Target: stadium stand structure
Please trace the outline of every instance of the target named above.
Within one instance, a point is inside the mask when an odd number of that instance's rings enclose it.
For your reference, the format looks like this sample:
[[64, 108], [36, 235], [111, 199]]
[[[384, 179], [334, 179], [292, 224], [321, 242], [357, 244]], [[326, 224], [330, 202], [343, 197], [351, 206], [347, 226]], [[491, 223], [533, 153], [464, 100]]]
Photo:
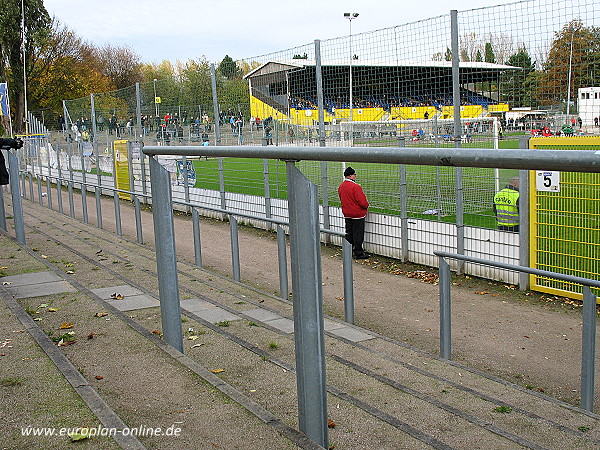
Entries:
[[[452, 71], [451, 61], [432, 61], [425, 63], [387, 63], [358, 61], [352, 63], [353, 121], [377, 121], [431, 118], [435, 115], [443, 119], [453, 118]], [[249, 81], [250, 92], [251, 114], [256, 117], [274, 117], [300, 125], [314, 125], [317, 120], [317, 105], [316, 66], [313, 60], [295, 59], [290, 61], [270, 61], [257, 67], [243, 77]], [[485, 117], [491, 113], [508, 111], [510, 105], [497, 102], [497, 92], [477, 92], [477, 86], [498, 86], [501, 73], [508, 70], [521, 69], [513, 66], [482, 62], [460, 62], [460, 78], [461, 118]], [[350, 120], [349, 63], [340, 61], [322, 64], [325, 119], [325, 123], [337, 123]]]

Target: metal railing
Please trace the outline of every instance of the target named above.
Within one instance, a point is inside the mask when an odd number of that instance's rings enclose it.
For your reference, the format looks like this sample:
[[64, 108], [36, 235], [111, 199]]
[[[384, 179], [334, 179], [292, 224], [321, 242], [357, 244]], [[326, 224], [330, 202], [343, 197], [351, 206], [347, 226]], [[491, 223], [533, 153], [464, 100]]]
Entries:
[[[202, 265], [198, 209], [205, 209], [230, 216], [233, 279], [240, 280], [240, 272], [237, 221], [236, 217], [269, 222], [277, 226], [281, 295], [286, 298], [288, 290], [285, 234], [281, 226], [289, 226], [292, 275], [292, 291], [294, 295], [294, 320], [300, 427], [315, 442], [326, 442], [326, 426], [325, 377], [320, 245], [319, 233], [344, 234], [320, 228], [317, 187], [304, 176], [295, 164], [301, 160], [369, 162], [467, 167], [492, 167], [522, 169], [564, 170], [584, 172], [600, 172], [600, 155], [586, 150], [561, 151], [545, 150], [499, 150], [492, 153], [485, 149], [380, 148], [264, 147], [144, 147], [143, 153], [149, 157], [151, 194], [143, 194], [80, 180], [74, 180], [71, 173], [69, 177], [36, 175], [38, 179], [38, 203], [43, 204], [45, 197], [41, 195], [42, 178], [46, 178], [47, 187], [55, 180], [57, 192], [61, 192], [65, 182], [69, 192], [69, 213], [74, 218], [74, 199], [73, 190], [77, 185], [81, 189], [83, 218], [87, 222], [87, 189], [95, 190], [97, 203], [102, 189], [112, 192], [115, 199], [115, 215], [117, 234], [121, 234], [119, 193], [131, 195], [134, 202], [138, 242], [142, 241], [139, 198], [152, 203], [164, 340], [177, 349], [182, 350], [179, 295], [174, 238], [173, 205], [177, 203], [191, 209], [194, 226], [194, 252], [196, 264]], [[170, 173], [155, 159], [159, 155], [200, 156], [233, 156], [251, 158], [271, 158], [285, 161], [288, 186], [289, 223], [276, 219], [231, 211], [221, 208], [172, 200]], [[9, 152], [9, 162], [16, 234], [21, 243], [25, 241], [22, 207], [20, 203], [19, 162], [15, 155]], [[350, 245], [344, 239], [344, 287], [346, 321], [354, 322]], [[593, 364], [593, 343], [589, 332], [585, 334], [585, 387], [582, 383], [582, 408], [590, 408], [589, 392], [593, 392], [593, 375], [590, 382], [590, 360]], [[26, 173], [29, 178], [30, 199], [34, 202], [33, 187], [33, 174]], [[448, 323], [449, 307], [442, 310], [441, 322]], [[49, 189], [47, 194], [47, 206], [52, 208], [52, 197]], [[600, 282], [592, 282], [591, 286], [600, 287]], [[25, 172], [22, 181], [25, 192]], [[499, 267], [510, 266], [498, 263]], [[100, 217], [102, 210], [97, 206]]]
[[597, 300], [590, 287], [600, 288], [600, 281], [538, 269], [504, 263], [440, 251], [434, 251], [435, 255], [439, 257], [440, 324], [440, 357], [451, 361], [451, 336], [452, 332], [451, 317], [451, 288], [450, 267], [445, 258], [495, 267], [546, 277], [578, 284], [583, 286], [583, 318], [582, 341], [581, 384], [581, 394], [580, 407], [593, 413], [595, 364], [596, 310]]
[[[102, 216], [100, 194], [102, 190], [112, 192], [114, 199], [115, 225], [117, 235], [122, 236], [122, 221], [119, 194], [131, 195], [134, 207], [137, 243], [143, 244], [143, 230], [140, 199], [145, 199], [148, 204], [152, 202], [152, 195], [113, 187], [51, 175], [37, 175], [38, 204], [43, 205], [45, 197], [48, 208], [53, 209], [53, 200], [51, 184], [55, 184], [59, 212], [63, 214], [62, 195], [62, 187], [66, 185], [68, 192], [69, 216], [75, 218], [74, 191], [78, 186], [81, 192], [82, 221], [89, 224], [87, 200], [87, 192], [93, 190], [96, 194], [97, 226], [102, 229]], [[287, 265], [286, 234], [282, 227], [289, 226], [289, 222], [270, 217], [254, 215], [206, 205], [200, 205], [190, 202], [173, 200], [172, 203], [188, 208], [192, 213], [194, 246], [194, 260], [196, 266], [202, 267], [202, 256], [200, 232], [200, 223], [198, 210], [206, 210], [222, 214], [228, 218], [230, 227], [232, 278], [241, 283], [241, 270], [238, 229], [238, 218], [267, 222], [277, 226], [277, 232], [280, 297], [287, 300], [289, 293], [289, 286]], [[344, 321], [354, 324], [354, 294], [352, 268], [352, 246], [343, 238], [342, 243], [343, 267]], [[16, 182], [13, 192], [21, 191], [26, 192], [26, 183], [28, 182], [30, 200], [34, 202], [34, 175], [26, 172], [20, 172], [22, 188]], [[320, 228], [320, 233], [342, 237], [346, 234], [333, 230]], [[46, 196], [42, 195], [42, 178], [46, 178], [47, 187]], [[24, 244], [24, 223], [18, 230]], [[0, 224], [1, 229], [7, 230], [5, 225]], [[17, 216], [22, 217], [22, 213], [16, 212]]]
[[322, 305], [321, 266], [319, 242], [319, 207], [317, 186], [306, 178], [296, 166], [300, 160], [358, 162], [466, 167], [560, 170], [587, 172], [600, 172], [600, 155], [584, 150], [575, 150], [567, 152], [548, 150], [501, 150], [490, 152], [484, 149], [450, 149], [410, 148], [402, 149], [387, 147], [378, 148], [358, 147], [333, 148], [315, 147], [243, 147], [147, 146], [142, 152], [150, 157], [150, 171], [155, 235], [160, 238], [157, 254], [164, 336], [168, 343], [176, 348], [182, 348], [182, 342], [176, 265], [170, 178], [165, 168], [160, 165], [155, 157], [162, 155], [171, 155], [196, 157], [203, 156], [281, 159], [286, 162], [293, 297], [299, 421], [300, 428], [310, 439], [326, 447], [327, 441], [327, 418], [325, 382], [324, 328]]

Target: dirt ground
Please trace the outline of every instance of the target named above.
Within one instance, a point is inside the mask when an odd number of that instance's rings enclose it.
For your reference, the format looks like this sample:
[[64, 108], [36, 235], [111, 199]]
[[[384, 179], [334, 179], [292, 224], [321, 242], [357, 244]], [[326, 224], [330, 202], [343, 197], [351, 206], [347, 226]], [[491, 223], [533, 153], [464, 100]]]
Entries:
[[[581, 359], [581, 307], [576, 302], [532, 292], [523, 292], [512, 286], [466, 276], [454, 276], [452, 285], [453, 359], [462, 364], [578, 406], [579, 402]], [[63, 312], [67, 311], [81, 323], [90, 322], [82, 334], [99, 333], [97, 338], [86, 342], [89, 353], [66, 351], [75, 361], [79, 371], [96, 376], [97, 367], [103, 367], [103, 380], [93, 383], [94, 387], [126, 412], [120, 412], [123, 418], [134, 424], [141, 419], [167, 426], [177, 420], [189, 424], [207, 420], [202, 415], [194, 414], [190, 405], [205, 402], [204, 411], [210, 411], [211, 407], [232, 408], [225, 399], [208, 386], [200, 390], [197, 399], [182, 399], [182, 393], [199, 384], [195, 378], [169, 365], [169, 389], [165, 391], [166, 376], [156, 371], [157, 354], [142, 340], [122, 327], [109, 332], [97, 330], [96, 318], [80, 317], [80, 311], [94, 310], [95, 306], [91, 304], [82, 309], [67, 295], [61, 298]], [[353, 263], [356, 324], [435, 356], [439, 351], [439, 292], [436, 270], [379, 257]], [[279, 288], [276, 235], [272, 232], [240, 225], [241, 281], [264, 292], [278, 295]], [[200, 223], [204, 267], [225, 276], [231, 276], [230, 230], [227, 222], [203, 218]], [[339, 247], [322, 245], [322, 257], [324, 313], [340, 318], [344, 316], [342, 263]], [[179, 213], [174, 218], [178, 259], [182, 261], [194, 262], [192, 223], [190, 215]], [[110, 356], [94, 354], [99, 340], [109, 340], [115, 356], [127, 351], [134, 352], [116, 359], [137, 361], [131, 368], [113, 367], [98, 359]], [[121, 206], [123, 237], [132, 242], [137, 239], [132, 205], [124, 201]], [[265, 449], [281, 438], [254, 421], [248, 430], [249, 436], [264, 439]], [[102, 198], [103, 229], [111, 232], [115, 229], [113, 198]], [[202, 439], [223, 444], [227, 448], [237, 448], [221, 430], [217, 420]], [[34, 372], [19, 384], [23, 389], [29, 387], [33, 401], [48, 405], [48, 401], [37, 388]], [[154, 241], [151, 212], [142, 211], [144, 245], [152, 247]], [[139, 408], [128, 409], [128, 405], [120, 404], [121, 392], [137, 391]], [[161, 391], [167, 402], [178, 406], [169, 415], [161, 411], [161, 402], [152, 400], [153, 392]], [[83, 418], [90, 415], [76, 398], [62, 396]], [[109, 274], [96, 270], [89, 277], [97, 277], [99, 285], [114, 285], [122, 282], [106, 280]], [[90, 195], [88, 208], [90, 226], [94, 226], [96, 209]], [[179, 448], [181, 442], [167, 441], [153, 443], [163, 448]], [[233, 407], [230, 418], [235, 428], [241, 429], [246, 425], [235, 422], [238, 412]], [[133, 349], [119, 346], [127, 333], [127, 342], [137, 341]], [[6, 333], [18, 329], [18, 324], [7, 324]], [[14, 266], [14, 260], [4, 258], [1, 265]], [[596, 386], [600, 386], [599, 367], [596, 369]], [[284, 448], [290, 443], [283, 439], [277, 448]], [[8, 393], [22, 389], [13, 386], [5, 389]], [[30, 235], [30, 243], [41, 238]], [[16, 404], [11, 410], [15, 415], [19, 409]], [[85, 422], [94, 425], [91, 417]], [[53, 393], [50, 388], [41, 392]]]
[[[575, 405], [579, 404], [581, 357], [582, 308], [580, 302], [530, 291], [521, 291], [515, 286], [467, 276], [454, 276], [452, 288], [452, 341], [453, 359], [464, 364]], [[437, 283], [437, 270], [375, 256], [368, 260], [354, 262], [355, 323], [376, 332], [433, 354], [439, 354], [439, 287]], [[240, 225], [241, 278], [243, 282], [272, 294], [279, 294], [276, 234], [272, 232]], [[219, 273], [231, 276], [229, 224], [213, 219], [201, 219], [202, 256], [204, 266]], [[322, 260], [324, 313], [340, 318], [344, 317], [342, 263], [340, 247], [322, 245]], [[175, 216], [176, 242], [179, 259], [194, 262], [193, 234], [191, 216], [178, 212]], [[144, 242], [153, 245], [152, 218], [150, 212], [143, 212]], [[123, 219], [123, 232], [133, 240], [136, 235], [134, 221]], [[103, 213], [110, 216], [103, 221], [111, 227], [110, 206], [108, 202]], [[600, 366], [596, 364], [596, 386], [600, 386]], [[129, 214], [133, 218], [132, 207], [122, 211], [123, 217]]]

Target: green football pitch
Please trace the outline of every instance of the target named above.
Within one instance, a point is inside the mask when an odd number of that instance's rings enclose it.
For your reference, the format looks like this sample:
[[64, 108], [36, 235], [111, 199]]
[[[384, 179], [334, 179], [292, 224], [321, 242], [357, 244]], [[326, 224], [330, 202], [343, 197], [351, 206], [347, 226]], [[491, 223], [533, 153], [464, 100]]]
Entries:
[[[456, 204], [455, 171], [453, 167], [407, 166], [407, 204], [410, 217], [456, 223]], [[287, 199], [287, 188], [285, 163], [281, 161], [250, 158], [222, 158], [223, 178], [226, 192], [265, 196], [265, 173], [268, 173], [269, 194], [271, 198]], [[464, 225], [495, 228], [496, 224], [492, 209], [492, 199], [496, 189], [496, 175], [502, 187], [508, 178], [517, 174], [516, 170], [501, 170], [496, 174], [494, 169], [463, 168]], [[370, 211], [398, 216], [400, 208], [400, 193], [399, 170], [397, 165], [373, 163], [351, 163], [358, 173], [358, 181], [365, 191], [371, 204]], [[219, 158], [200, 158], [193, 161], [196, 174], [195, 187], [213, 190], [220, 190]], [[339, 206], [337, 187], [342, 179], [342, 162], [327, 162], [328, 205]], [[300, 161], [297, 165], [307, 177], [321, 188], [322, 183], [321, 163], [312, 161]], [[518, 148], [518, 139], [500, 140], [500, 148]], [[475, 147], [476, 143], [464, 146]], [[418, 143], [420, 147], [426, 144]]]

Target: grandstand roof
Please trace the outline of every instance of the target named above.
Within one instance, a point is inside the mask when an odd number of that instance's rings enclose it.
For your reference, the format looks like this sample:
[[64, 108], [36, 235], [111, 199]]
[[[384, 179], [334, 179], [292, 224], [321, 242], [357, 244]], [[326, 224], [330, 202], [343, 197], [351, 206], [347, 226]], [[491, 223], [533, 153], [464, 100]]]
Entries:
[[[393, 68], [404, 67], [402, 68], [429, 69], [444, 69], [451, 70], [452, 66], [452, 61], [386, 61], [352, 60], [352, 67], [356, 68], [363, 67]], [[284, 61], [272, 61], [262, 64], [245, 75], [243, 79], [279, 72], [310, 67], [314, 67], [316, 64], [314, 60], [302, 59], [293, 59]], [[479, 73], [486, 73], [488, 74], [508, 70], [523, 69], [520, 67], [484, 62], [459, 62], [459, 68], [462, 72]], [[349, 66], [349, 61], [339, 59], [322, 62], [322, 67], [338, 67]]]

